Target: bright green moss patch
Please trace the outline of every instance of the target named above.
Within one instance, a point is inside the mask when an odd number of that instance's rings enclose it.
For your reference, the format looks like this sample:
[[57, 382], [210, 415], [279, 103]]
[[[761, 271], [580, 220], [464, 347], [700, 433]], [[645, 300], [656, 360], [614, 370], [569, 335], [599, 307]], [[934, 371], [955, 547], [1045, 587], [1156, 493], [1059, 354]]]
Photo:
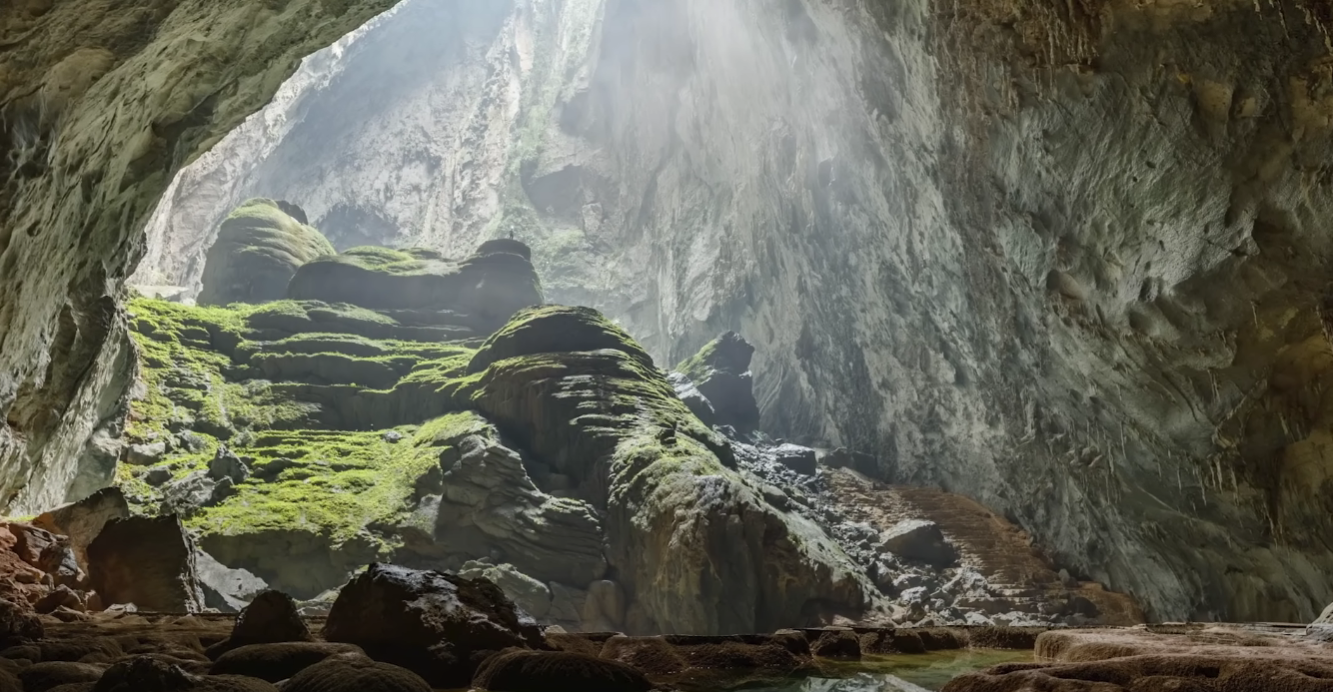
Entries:
[[425, 423], [415, 430], [397, 431], [404, 437], [396, 442], [389, 441], [384, 432], [300, 431], [263, 433], [247, 451], [253, 457], [256, 476], [239, 485], [237, 494], [216, 507], [205, 509], [189, 521], [189, 525], [207, 534], [239, 535], [269, 531], [304, 530], [327, 538], [336, 545], [363, 532], [368, 525], [392, 525], [410, 511], [417, 480], [437, 466], [442, 443], [473, 431], [483, 432], [489, 427], [475, 414], [453, 414]]

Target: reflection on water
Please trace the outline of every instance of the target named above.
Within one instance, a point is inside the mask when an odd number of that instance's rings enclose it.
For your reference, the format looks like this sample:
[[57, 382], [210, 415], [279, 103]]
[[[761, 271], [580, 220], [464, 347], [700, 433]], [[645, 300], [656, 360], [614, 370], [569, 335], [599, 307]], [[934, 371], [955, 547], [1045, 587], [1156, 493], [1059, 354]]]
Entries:
[[916, 655], [868, 656], [859, 662], [835, 663], [822, 662], [819, 674], [808, 677], [778, 682], [769, 681], [757, 684], [739, 679], [732, 684], [715, 680], [707, 688], [690, 686], [697, 692], [716, 692], [741, 688], [746, 692], [917, 692], [922, 689], [939, 690], [947, 681], [960, 674], [1003, 663], [1032, 661], [1032, 651], [992, 650], [968, 650], [964, 649]]

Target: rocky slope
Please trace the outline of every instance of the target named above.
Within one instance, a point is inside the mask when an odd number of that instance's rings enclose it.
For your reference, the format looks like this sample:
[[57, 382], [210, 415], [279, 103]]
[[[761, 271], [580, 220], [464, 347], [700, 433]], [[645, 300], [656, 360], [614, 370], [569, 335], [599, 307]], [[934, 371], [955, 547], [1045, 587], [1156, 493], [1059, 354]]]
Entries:
[[[361, 247], [308, 260], [295, 270], [281, 300], [204, 308], [139, 298], [128, 305], [143, 379], [131, 398], [117, 481], [137, 514], [180, 514], [204, 551], [229, 569], [243, 570], [300, 599], [317, 600], [366, 563], [381, 561], [489, 575], [547, 620], [582, 630], [595, 625], [634, 632], [710, 633], [763, 630], [840, 615], [858, 618], [880, 598], [861, 568], [814, 524], [773, 508], [735, 472], [731, 445], [690, 413], [641, 347], [593, 309], [542, 305], [541, 287], [523, 244], [504, 240], [483, 243], [472, 256], [452, 261], [432, 251]], [[224, 277], [257, 250], [288, 256], [310, 238], [258, 234], [248, 244], [217, 245], [210, 253], [206, 276]], [[257, 200], [240, 208], [244, 213], [278, 207]]]
[[[848, 446], [870, 455], [879, 479], [932, 484], [967, 494], [1021, 524], [1078, 574], [1132, 592], [1159, 618], [1306, 620], [1333, 592], [1327, 497], [1326, 306], [1328, 187], [1328, 19], [1315, 2], [979, 2], [738, 2], [610, 0], [552, 5], [519, 1], [443, 10], [407, 2], [402, 21], [368, 33], [338, 79], [308, 96], [303, 122], [284, 136], [237, 145], [271, 153], [245, 172], [240, 189], [299, 198], [319, 220], [382, 240], [451, 249], [511, 231], [532, 245], [552, 297], [602, 308], [666, 362], [678, 362], [719, 330], [735, 329], [756, 345], [755, 380], [764, 426], [800, 440]], [[428, 47], [418, 39], [433, 22], [450, 25], [453, 38]], [[434, 78], [389, 69], [407, 55]], [[187, 268], [166, 264], [176, 284], [194, 281]], [[337, 151], [309, 145], [319, 137], [341, 141]]]

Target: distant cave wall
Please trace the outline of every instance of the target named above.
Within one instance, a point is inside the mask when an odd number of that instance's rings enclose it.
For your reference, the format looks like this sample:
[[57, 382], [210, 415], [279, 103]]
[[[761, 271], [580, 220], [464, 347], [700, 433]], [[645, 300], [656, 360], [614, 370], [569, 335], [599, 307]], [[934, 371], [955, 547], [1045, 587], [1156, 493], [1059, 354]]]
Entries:
[[205, 150], [271, 97], [304, 55], [330, 43], [392, 4], [391, 0], [293, 0], [274, 10], [272, 3], [199, 0], [72, 3], [14, 0], [0, 7], [0, 179], [0, 457], [0, 505], [17, 514], [62, 502], [69, 488], [87, 480], [78, 467], [81, 447], [120, 398], [105, 392], [124, 385], [129, 359], [125, 358], [124, 317], [116, 299], [144, 248], [143, 225], [178, 168]]
[[[1157, 618], [1308, 620], [1333, 596], [1333, 541], [1327, 477], [1333, 466], [1333, 352], [1330, 348], [1328, 141], [1333, 105], [1326, 21], [1314, 2], [1045, 0], [616, 0], [552, 3], [512, 0], [445, 41], [418, 47], [411, 28], [389, 25], [306, 104], [299, 123], [246, 176], [247, 192], [292, 198], [320, 217], [340, 220], [339, 203], [390, 222], [365, 236], [459, 252], [483, 238], [512, 233], [531, 244], [550, 299], [598, 306], [619, 320], [666, 365], [678, 361], [722, 329], [737, 329], [756, 345], [755, 381], [766, 428], [791, 438], [851, 446], [876, 456], [883, 479], [944, 485], [1006, 513], [1081, 575], [1136, 594]], [[393, 66], [406, 55], [433, 70], [429, 78], [393, 86]], [[362, 84], [380, 82], [386, 89], [362, 104]]]

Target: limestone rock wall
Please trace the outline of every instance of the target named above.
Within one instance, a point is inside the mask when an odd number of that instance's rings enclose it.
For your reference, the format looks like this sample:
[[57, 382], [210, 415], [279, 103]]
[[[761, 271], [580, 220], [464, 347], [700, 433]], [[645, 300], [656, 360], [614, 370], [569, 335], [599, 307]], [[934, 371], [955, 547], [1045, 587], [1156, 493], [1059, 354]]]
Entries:
[[124, 373], [124, 321], [115, 300], [143, 250], [143, 225], [174, 173], [268, 101], [303, 56], [330, 43], [392, 4], [387, 0], [297, 0], [276, 6], [259, 1], [219, 4], [203, 0], [72, 3], [20, 0], [0, 7], [0, 199], [0, 447], [0, 501], [16, 513], [59, 504], [78, 476], [79, 449], [103, 417], [102, 391]]

